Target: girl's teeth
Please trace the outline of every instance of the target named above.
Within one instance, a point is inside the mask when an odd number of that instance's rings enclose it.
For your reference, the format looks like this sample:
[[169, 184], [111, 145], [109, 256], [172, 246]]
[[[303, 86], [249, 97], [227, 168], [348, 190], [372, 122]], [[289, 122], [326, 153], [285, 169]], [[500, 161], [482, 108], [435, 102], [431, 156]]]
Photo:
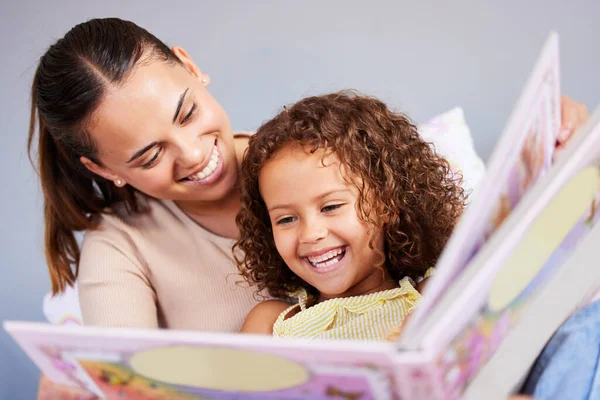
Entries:
[[341, 260], [340, 254], [341, 254], [346, 250], [342, 248], [339, 248], [328, 252], [320, 256], [316, 257], [307, 257], [308, 261], [316, 268], [323, 268], [334, 264]]
[[313, 262], [322, 262], [326, 260], [328, 260], [340, 254], [344, 251], [343, 248], [339, 248], [330, 251], [322, 255], [314, 257], [308, 257], [309, 261]]

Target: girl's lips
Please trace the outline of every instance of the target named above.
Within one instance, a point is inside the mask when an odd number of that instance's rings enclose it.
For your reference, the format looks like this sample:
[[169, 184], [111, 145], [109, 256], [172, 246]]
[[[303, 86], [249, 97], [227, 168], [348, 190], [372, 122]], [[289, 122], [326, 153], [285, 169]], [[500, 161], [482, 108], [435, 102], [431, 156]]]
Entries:
[[342, 268], [345, 264], [347, 258], [348, 252], [348, 246], [346, 246], [342, 254], [340, 259], [336, 262], [330, 265], [323, 267], [318, 268], [313, 265], [306, 257], [303, 257], [303, 261], [311, 268], [311, 270], [319, 274], [325, 274], [333, 272]]
[[301, 257], [305, 258], [312, 257], [317, 257], [335, 249], [342, 248], [346, 249], [345, 248], [348, 246], [345, 245], [341, 246], [334, 246], [315, 251], [302, 255]]

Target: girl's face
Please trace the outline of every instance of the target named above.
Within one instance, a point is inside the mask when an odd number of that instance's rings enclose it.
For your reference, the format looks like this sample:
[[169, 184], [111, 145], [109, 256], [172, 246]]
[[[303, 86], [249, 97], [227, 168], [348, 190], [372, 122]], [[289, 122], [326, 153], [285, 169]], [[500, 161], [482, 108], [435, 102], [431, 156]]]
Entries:
[[[259, 175], [260, 192], [267, 207], [272, 225], [275, 244], [279, 253], [289, 268], [302, 279], [319, 291], [322, 299], [359, 295], [376, 290], [385, 278], [381, 269], [375, 267], [382, 257], [369, 247], [370, 236], [367, 225], [360, 220], [355, 209], [359, 191], [344, 180], [337, 158], [320, 150], [313, 154], [298, 146], [286, 146], [275, 154], [262, 168]], [[379, 229], [375, 234], [375, 248], [383, 253], [383, 230]]]
[[100, 166], [82, 157], [82, 162], [92, 171], [110, 180], [125, 182], [151, 197], [181, 201], [216, 201], [224, 198], [236, 183], [238, 167], [232, 131], [228, 117], [223, 109], [207, 90], [208, 76], [202, 74], [182, 49], [175, 52], [186, 65], [170, 65], [162, 61], [154, 60], [140, 63], [121, 86], [109, 86], [107, 93], [92, 117], [88, 129], [98, 148]]

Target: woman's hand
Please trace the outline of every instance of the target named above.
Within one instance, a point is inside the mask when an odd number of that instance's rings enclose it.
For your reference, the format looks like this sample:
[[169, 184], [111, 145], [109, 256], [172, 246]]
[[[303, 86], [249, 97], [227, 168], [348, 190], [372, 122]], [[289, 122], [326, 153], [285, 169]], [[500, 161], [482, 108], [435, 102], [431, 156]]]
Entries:
[[561, 129], [557, 138], [556, 151], [554, 158], [561, 153], [564, 148], [573, 136], [577, 129], [587, 123], [590, 117], [588, 109], [585, 104], [576, 102], [567, 96], [561, 96]]
[[58, 385], [49, 380], [45, 375], [42, 375], [40, 381], [37, 400], [88, 400], [97, 399], [97, 397], [93, 394], [74, 387]]

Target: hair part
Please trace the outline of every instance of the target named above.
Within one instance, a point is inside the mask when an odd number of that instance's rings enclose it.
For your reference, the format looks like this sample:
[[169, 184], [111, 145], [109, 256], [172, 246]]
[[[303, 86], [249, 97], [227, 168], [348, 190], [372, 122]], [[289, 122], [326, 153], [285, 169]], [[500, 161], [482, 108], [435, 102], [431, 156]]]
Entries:
[[[129, 212], [138, 213], [144, 210], [138, 200], [138, 192], [130, 186], [118, 188], [108, 181], [90, 172], [79, 160], [84, 156], [99, 165], [98, 149], [88, 131], [94, 113], [110, 87], [124, 84], [138, 65], [155, 60], [175, 64], [181, 62], [166, 45], [149, 32], [133, 23], [115, 18], [89, 20], [74, 27], [47, 50], [40, 60], [33, 79], [31, 94], [31, 112], [27, 147], [30, 158], [39, 173], [44, 199], [45, 239], [45, 253], [52, 284], [52, 293], [57, 294], [75, 282], [80, 256], [80, 248], [74, 235], [76, 231], [96, 229], [100, 214], [110, 212], [117, 203], [123, 203]], [[37, 144], [37, 163], [33, 161], [35, 157], [33, 144], [36, 128], [38, 133]]]
[[[405, 115], [393, 112], [381, 101], [349, 90], [336, 93], [306, 98], [288, 107], [271, 120], [262, 125], [251, 139], [241, 169], [241, 209], [236, 219], [240, 232], [240, 237], [233, 248], [243, 250], [244, 255], [235, 257], [242, 276], [260, 291], [267, 290], [271, 296], [281, 298], [301, 288], [315, 294], [315, 289], [302, 280], [287, 267], [277, 251], [268, 212], [259, 190], [259, 173], [266, 162], [285, 146], [298, 145], [315, 151], [321, 148], [335, 155], [349, 180], [359, 191], [356, 207], [359, 219], [367, 223], [372, 233], [383, 224], [384, 242], [384, 267], [393, 280], [398, 281], [406, 276], [417, 278], [436, 262], [465, 206], [466, 196], [460, 184], [462, 177], [452, 171], [447, 160], [435, 153], [431, 145], [421, 138], [416, 127]], [[373, 248], [373, 237], [369, 245]]]

